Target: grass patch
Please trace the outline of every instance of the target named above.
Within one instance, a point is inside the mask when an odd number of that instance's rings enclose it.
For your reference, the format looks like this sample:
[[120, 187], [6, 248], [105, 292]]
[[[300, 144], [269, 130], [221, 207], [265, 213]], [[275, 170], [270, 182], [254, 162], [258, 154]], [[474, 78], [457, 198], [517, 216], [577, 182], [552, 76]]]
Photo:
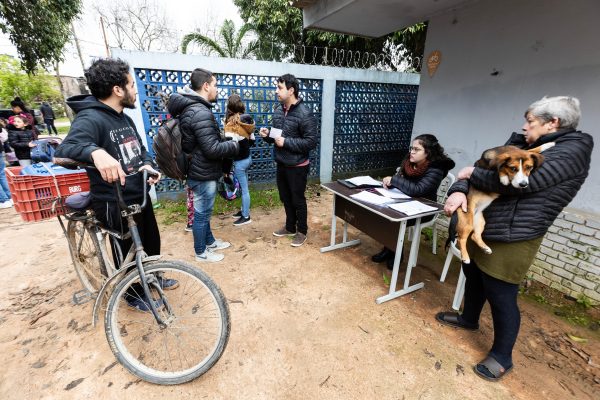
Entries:
[[69, 126], [61, 126], [57, 127], [58, 135], [65, 135], [69, 132], [70, 128], [70, 124]]
[[[160, 202], [156, 210], [157, 215], [165, 225], [170, 225], [177, 222], [187, 223], [187, 208], [185, 200], [174, 201], [166, 200]], [[252, 209], [273, 210], [282, 206], [277, 189], [268, 187], [266, 188], [254, 188], [250, 186], [251, 208], [252, 213]], [[223, 215], [235, 213], [241, 209], [241, 197], [231, 201], [227, 201], [217, 194], [213, 210], [213, 215]]]

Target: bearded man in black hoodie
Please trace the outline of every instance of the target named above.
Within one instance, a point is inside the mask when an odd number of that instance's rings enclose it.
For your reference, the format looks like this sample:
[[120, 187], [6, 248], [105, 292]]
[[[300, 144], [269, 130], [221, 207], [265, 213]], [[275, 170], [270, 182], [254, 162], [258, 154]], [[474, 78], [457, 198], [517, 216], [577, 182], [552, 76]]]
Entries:
[[[161, 176], [153, 167], [153, 160], [146, 150], [131, 118], [122, 112], [125, 108], [134, 109], [137, 93], [128, 63], [118, 59], [97, 59], [85, 73], [86, 80], [92, 95], [81, 95], [68, 98], [67, 103], [77, 115], [71, 126], [69, 133], [58, 148], [55, 154], [56, 158], [70, 158], [81, 162], [93, 164], [95, 168], [86, 169], [90, 180], [92, 205], [97, 219], [106, 227], [125, 233], [128, 229], [126, 220], [121, 217], [113, 182], [120, 181], [124, 199], [127, 204], [141, 204], [143, 200], [143, 185], [157, 183]], [[152, 207], [148, 206], [141, 213], [134, 216], [145, 251], [150, 256], [160, 254], [160, 235]], [[149, 306], [140, 296], [125, 296], [129, 305], [141, 311], [149, 311]], [[163, 278], [161, 282], [164, 289], [174, 289], [179, 284], [175, 280]], [[127, 253], [132, 243], [131, 239], [118, 241], [122, 255]], [[145, 169], [154, 175], [144, 182], [140, 171]], [[136, 158], [131, 156], [131, 149], [135, 149]], [[114, 257], [116, 249], [112, 248]]]

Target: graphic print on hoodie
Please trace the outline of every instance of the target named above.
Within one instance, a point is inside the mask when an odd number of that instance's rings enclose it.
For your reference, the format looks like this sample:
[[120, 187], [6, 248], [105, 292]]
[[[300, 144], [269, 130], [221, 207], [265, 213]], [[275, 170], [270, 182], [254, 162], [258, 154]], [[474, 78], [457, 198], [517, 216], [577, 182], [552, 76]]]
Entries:
[[[119, 113], [90, 95], [78, 95], [68, 99], [67, 103], [77, 114], [71, 126], [69, 133], [58, 148], [55, 156], [70, 158], [83, 162], [92, 163], [91, 152], [102, 148], [118, 161], [127, 175], [123, 193], [125, 201], [132, 202], [141, 199], [143, 192], [143, 186], [142, 175], [136, 173], [141, 166], [146, 164], [153, 165], [153, 161], [147, 152], [131, 118], [123, 113]], [[90, 180], [92, 196], [94, 200], [117, 201], [114, 186], [103, 180], [99, 172], [94, 169], [87, 169]]]

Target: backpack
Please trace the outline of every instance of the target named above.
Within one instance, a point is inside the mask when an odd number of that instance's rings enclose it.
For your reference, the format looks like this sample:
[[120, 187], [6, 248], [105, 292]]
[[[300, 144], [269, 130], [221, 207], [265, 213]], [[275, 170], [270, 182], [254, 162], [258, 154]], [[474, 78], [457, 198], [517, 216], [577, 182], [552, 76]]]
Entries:
[[31, 160], [35, 163], [40, 162], [51, 162], [54, 156], [55, 148], [46, 140], [34, 140], [35, 147], [30, 149]]
[[158, 129], [157, 133], [154, 135], [152, 147], [155, 154], [156, 161], [162, 173], [170, 178], [182, 181], [186, 179], [189, 167], [189, 155], [183, 152], [182, 147], [182, 133], [179, 126], [179, 118], [167, 118]]
[[220, 177], [217, 182], [217, 192], [220, 196], [226, 200], [230, 201], [236, 199], [240, 190], [240, 184], [238, 180], [232, 172], [228, 177]]

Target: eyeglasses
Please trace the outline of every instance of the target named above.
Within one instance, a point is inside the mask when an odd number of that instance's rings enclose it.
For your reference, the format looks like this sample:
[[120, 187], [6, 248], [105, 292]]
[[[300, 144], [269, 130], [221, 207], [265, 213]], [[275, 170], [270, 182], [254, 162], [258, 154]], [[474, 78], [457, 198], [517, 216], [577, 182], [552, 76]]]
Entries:
[[410, 146], [408, 149], [410, 153], [417, 153], [424, 150], [425, 149], [421, 148]]

